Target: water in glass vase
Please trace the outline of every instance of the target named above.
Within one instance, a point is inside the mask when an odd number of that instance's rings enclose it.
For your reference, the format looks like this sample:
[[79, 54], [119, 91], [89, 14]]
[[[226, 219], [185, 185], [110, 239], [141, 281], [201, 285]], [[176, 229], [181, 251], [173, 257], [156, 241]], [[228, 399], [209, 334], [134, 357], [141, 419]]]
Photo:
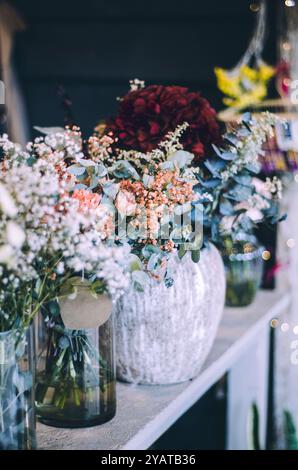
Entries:
[[37, 418], [43, 423], [58, 427], [86, 427], [103, 423], [113, 418], [116, 411], [116, 387], [114, 357], [113, 324], [112, 315], [103, 325], [96, 329], [78, 330], [70, 330], [57, 323], [44, 322], [43, 327], [39, 327], [38, 339], [40, 352], [37, 365], [36, 406]]
[[36, 446], [34, 399], [33, 372], [35, 370], [34, 337], [33, 328], [29, 327], [24, 330], [13, 330], [5, 332], [0, 332], [0, 450], [33, 450]]

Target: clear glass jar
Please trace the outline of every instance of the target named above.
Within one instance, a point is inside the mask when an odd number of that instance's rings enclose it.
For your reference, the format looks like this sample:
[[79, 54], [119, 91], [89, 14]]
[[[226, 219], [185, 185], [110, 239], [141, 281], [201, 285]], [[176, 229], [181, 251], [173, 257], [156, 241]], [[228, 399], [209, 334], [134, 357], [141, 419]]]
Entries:
[[23, 330], [13, 330], [5, 332], [0, 332], [0, 450], [30, 450], [36, 448], [35, 418], [34, 407], [34, 375], [35, 367], [34, 328], [31, 326]]
[[238, 307], [243, 306], [247, 306], [252, 303], [260, 286], [262, 278], [264, 264], [262, 256], [264, 249], [259, 243], [256, 237], [244, 234], [240, 234], [230, 248], [226, 247], [223, 257], [226, 273], [226, 279], [227, 283], [226, 292], [226, 306]]
[[39, 352], [37, 366], [36, 389], [36, 411], [38, 420], [48, 425], [71, 428], [92, 426], [106, 422], [114, 417], [116, 410], [116, 388], [114, 350], [114, 340], [113, 315], [98, 329], [74, 330], [65, 328], [61, 321], [53, 323], [46, 321], [40, 316], [38, 332], [38, 346]]

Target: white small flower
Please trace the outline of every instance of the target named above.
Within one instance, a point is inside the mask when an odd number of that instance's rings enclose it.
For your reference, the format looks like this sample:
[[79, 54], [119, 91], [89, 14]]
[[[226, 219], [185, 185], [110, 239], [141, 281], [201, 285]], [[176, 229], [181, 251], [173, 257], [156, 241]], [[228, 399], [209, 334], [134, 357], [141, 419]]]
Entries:
[[8, 245], [4, 245], [0, 246], [0, 263], [7, 264], [11, 259], [14, 253], [12, 247]]
[[57, 274], [61, 274], [59, 275], [63, 274], [65, 269], [64, 264], [63, 262], [59, 262], [58, 266], [57, 264], [57, 270], [56, 268]]
[[6, 235], [8, 243], [12, 246], [16, 248], [20, 248], [23, 244], [25, 240], [25, 234], [23, 230], [18, 224], [13, 221], [9, 221], [7, 224], [6, 231]]
[[4, 185], [0, 183], [0, 207], [4, 214], [5, 214], [10, 217], [15, 217], [17, 214], [17, 210], [16, 206], [12, 197], [9, 193]]

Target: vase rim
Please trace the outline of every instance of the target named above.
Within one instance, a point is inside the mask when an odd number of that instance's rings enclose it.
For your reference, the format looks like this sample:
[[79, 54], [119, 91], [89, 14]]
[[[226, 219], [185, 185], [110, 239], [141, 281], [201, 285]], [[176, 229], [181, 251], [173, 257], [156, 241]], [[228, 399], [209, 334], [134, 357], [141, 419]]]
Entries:
[[29, 325], [25, 327], [13, 328], [8, 330], [2, 331], [0, 331], [0, 338], [3, 337], [15, 334], [16, 336], [20, 335], [21, 336], [27, 332], [31, 327], [33, 325]]

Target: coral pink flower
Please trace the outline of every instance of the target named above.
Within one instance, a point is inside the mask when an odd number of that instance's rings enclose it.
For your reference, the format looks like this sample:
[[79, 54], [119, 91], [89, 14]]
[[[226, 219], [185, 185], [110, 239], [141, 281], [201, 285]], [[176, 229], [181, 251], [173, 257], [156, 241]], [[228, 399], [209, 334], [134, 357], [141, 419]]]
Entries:
[[120, 214], [122, 214], [128, 216], [134, 215], [137, 207], [136, 200], [134, 194], [126, 190], [121, 189], [118, 193], [116, 200], [115, 205]]
[[95, 193], [91, 193], [91, 192], [84, 189], [78, 189], [80, 190], [75, 190], [72, 196], [75, 199], [79, 201], [79, 209], [83, 211], [89, 209], [93, 209], [97, 208], [100, 202], [101, 198], [100, 194]]

